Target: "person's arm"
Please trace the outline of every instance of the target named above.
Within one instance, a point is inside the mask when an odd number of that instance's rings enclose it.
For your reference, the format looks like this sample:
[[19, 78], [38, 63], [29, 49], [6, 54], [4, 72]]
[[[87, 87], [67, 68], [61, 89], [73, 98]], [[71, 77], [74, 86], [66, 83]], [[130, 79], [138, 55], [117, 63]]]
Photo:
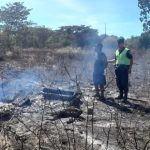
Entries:
[[104, 59], [105, 67], [106, 69], [108, 65], [108, 61], [106, 55], [104, 53]]
[[108, 60], [107, 62], [110, 63], [115, 63], [116, 61], [116, 56], [114, 56], [113, 59]]
[[128, 50], [127, 55], [127, 56], [130, 60], [131, 61], [130, 64], [129, 69], [129, 73], [131, 73], [133, 62], [133, 57], [130, 50]]
[[132, 58], [130, 63], [129, 70], [128, 72], [131, 73], [132, 69], [133, 62], [133, 58]]
[[106, 61], [109, 63], [115, 63], [116, 60], [115, 59], [111, 59], [111, 60]]

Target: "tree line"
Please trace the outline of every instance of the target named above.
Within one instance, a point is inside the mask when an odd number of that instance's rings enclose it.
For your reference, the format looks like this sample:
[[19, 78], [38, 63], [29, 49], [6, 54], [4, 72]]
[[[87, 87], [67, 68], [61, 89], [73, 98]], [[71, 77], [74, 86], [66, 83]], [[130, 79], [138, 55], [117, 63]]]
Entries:
[[[29, 9], [25, 7], [23, 2], [15, 2], [13, 3], [9, 3], [4, 6], [0, 8], [0, 48], [4, 50], [11, 50], [15, 48], [15, 47], [26, 48], [59, 48], [68, 46], [85, 48], [83, 47], [91, 47], [95, 46], [98, 42], [100, 42], [107, 37], [109, 36], [107, 35], [99, 35], [97, 29], [93, 29], [89, 26], [82, 25], [78, 26], [77, 25], [71, 26], [63, 26], [56, 30], [53, 30], [49, 28], [47, 28], [43, 26], [38, 26], [34, 23], [32, 21], [28, 20], [28, 16], [29, 16], [32, 9]], [[138, 4], [140, 9], [141, 9], [141, 15], [140, 19], [143, 24], [143, 28], [145, 32], [142, 33], [141, 36], [133, 37], [127, 40], [127, 44], [132, 47], [136, 49], [149, 49], [150, 47], [150, 31], [149, 29], [150, 25], [149, 21], [150, 3], [148, 0], [138, 0]], [[117, 36], [111, 36], [111, 38], [109, 38], [108, 43], [112, 43], [116, 37]]]
[[21, 47], [22, 48], [28, 48], [32, 47], [37, 48], [45, 48], [43, 47], [52, 48], [58, 48], [68, 46], [74, 46], [79, 47], [92, 46], [96, 44], [99, 40], [100, 36], [99, 38], [98, 31], [95, 29], [93, 29], [89, 26], [82, 25], [78, 26], [65, 26], [58, 28], [60, 29], [54, 30], [50, 29], [43, 26], [36, 26], [32, 21], [28, 21], [28, 17], [32, 9], [27, 9], [23, 4], [23, 2], [16, 2], [14, 3], [10, 3], [6, 4], [6, 6], [0, 8], [0, 43], [2, 48], [12, 49], [12, 47], [17, 46]]

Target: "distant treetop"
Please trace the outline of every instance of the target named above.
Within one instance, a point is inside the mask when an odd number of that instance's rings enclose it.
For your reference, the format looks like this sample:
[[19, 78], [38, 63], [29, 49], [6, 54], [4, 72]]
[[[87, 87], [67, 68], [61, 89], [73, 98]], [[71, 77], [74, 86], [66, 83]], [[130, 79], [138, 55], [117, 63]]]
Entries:
[[138, 5], [141, 10], [140, 15], [140, 20], [143, 24], [143, 30], [146, 31], [150, 30], [150, 0], [138, 0]]

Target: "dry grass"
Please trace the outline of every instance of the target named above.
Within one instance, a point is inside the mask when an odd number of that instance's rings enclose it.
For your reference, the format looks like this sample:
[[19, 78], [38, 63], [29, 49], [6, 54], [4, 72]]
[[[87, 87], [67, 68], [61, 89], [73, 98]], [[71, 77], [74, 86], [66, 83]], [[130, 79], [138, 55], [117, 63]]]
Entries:
[[[149, 115], [150, 114], [139, 108], [146, 108], [150, 109], [148, 105], [141, 102], [138, 103], [138, 99], [146, 99], [149, 104], [150, 93], [149, 88], [150, 82], [149, 53], [148, 53], [139, 59], [135, 61], [131, 78], [132, 85], [130, 88], [130, 93], [133, 98], [137, 98], [137, 101], [129, 101], [136, 106], [143, 106], [136, 108], [127, 106], [112, 99], [106, 99], [106, 101], [99, 101], [92, 97], [93, 91], [89, 83], [91, 76], [92, 66], [91, 64], [93, 60], [88, 61], [89, 56], [91, 56], [91, 52], [86, 53], [85, 51], [80, 53], [80, 50], [68, 49], [62, 49], [55, 52], [47, 50], [34, 52], [34, 50], [24, 51], [19, 60], [10, 60], [4, 63], [8, 64], [13, 68], [31, 68], [34, 66], [39, 66], [54, 71], [57, 75], [65, 78], [67, 75], [67, 80], [72, 80], [79, 83], [82, 93], [82, 101], [81, 110], [83, 111], [82, 118], [75, 119], [73, 118], [60, 118], [53, 120], [52, 114], [58, 109], [63, 109], [67, 107], [67, 103], [60, 101], [51, 101], [44, 99], [40, 96], [31, 98], [32, 106], [22, 107], [12, 105], [13, 109], [11, 108], [13, 114], [11, 119], [7, 121], [0, 121], [0, 149], [5, 150], [31, 150], [35, 149], [42, 150], [83, 150], [81, 149], [90, 150], [97, 150], [101, 149], [110, 150], [110, 149], [119, 150], [148, 150], [150, 141], [150, 126]], [[115, 78], [113, 72], [113, 66], [109, 67], [107, 73], [108, 82], [111, 81], [106, 90], [107, 97], [113, 98], [114, 96], [113, 92], [116, 93], [115, 88]], [[88, 80], [83, 81], [80, 77], [81, 75]], [[93, 113], [89, 114], [88, 111], [90, 107]], [[4, 70], [6, 65], [2, 64]], [[131, 113], [125, 111], [129, 109]], [[85, 74], [82, 70], [87, 71]], [[50, 86], [54, 86], [52, 82]], [[88, 70], [84, 69], [84, 68], [88, 68]], [[55, 79], [56, 76], [52, 78]]]

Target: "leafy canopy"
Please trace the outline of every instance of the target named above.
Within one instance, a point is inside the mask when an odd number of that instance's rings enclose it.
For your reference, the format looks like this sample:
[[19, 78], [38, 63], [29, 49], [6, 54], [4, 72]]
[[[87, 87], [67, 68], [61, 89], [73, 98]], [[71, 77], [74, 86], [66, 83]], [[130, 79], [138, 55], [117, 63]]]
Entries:
[[15, 32], [23, 28], [24, 27], [29, 25], [32, 24], [31, 22], [26, 19], [28, 19], [28, 15], [30, 14], [31, 9], [27, 9], [23, 4], [23, 2], [13, 2], [15, 3], [10, 3], [6, 4], [6, 6], [1, 7], [0, 10], [0, 20], [1, 30], [6, 31], [10, 31]]
[[138, 5], [141, 10], [140, 15], [140, 20], [143, 24], [143, 30], [146, 31], [150, 30], [150, 0], [138, 0]]

